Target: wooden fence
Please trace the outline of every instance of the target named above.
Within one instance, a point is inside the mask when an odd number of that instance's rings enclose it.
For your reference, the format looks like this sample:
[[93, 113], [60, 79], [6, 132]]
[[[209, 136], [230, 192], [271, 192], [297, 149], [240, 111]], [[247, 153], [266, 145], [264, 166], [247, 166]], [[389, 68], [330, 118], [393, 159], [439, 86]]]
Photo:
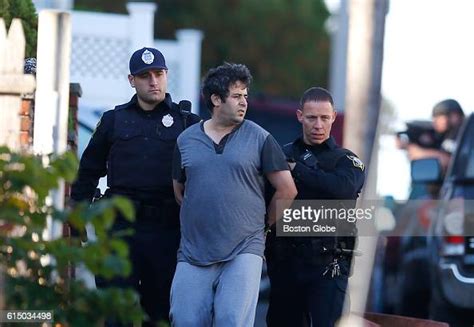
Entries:
[[[24, 75], [25, 39], [20, 19], [13, 19], [9, 31], [7, 32], [4, 20], [0, 17], [0, 145], [6, 145], [13, 150], [20, 150], [20, 137], [21, 121], [20, 114], [22, 101], [21, 94], [33, 92], [35, 85], [35, 78], [31, 75]], [[0, 266], [0, 310], [4, 307], [3, 272]]]
[[20, 19], [13, 19], [10, 27], [8, 33], [3, 19], [0, 17], [0, 145], [6, 145], [13, 150], [20, 150], [20, 135], [21, 121], [20, 117], [21, 103], [21, 94], [33, 92], [35, 85], [35, 78], [31, 75], [25, 75], [23, 71], [25, 51], [25, 39]]

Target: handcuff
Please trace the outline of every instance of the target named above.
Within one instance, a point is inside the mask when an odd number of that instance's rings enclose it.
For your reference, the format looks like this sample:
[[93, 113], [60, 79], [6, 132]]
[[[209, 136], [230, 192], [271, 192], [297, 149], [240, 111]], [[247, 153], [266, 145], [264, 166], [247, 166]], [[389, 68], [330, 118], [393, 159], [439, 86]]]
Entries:
[[265, 222], [264, 235], [265, 237], [270, 233], [272, 232], [272, 226], [268, 224], [267, 217], [268, 219], [267, 215], [264, 216], [266, 217]]
[[267, 236], [270, 232], [271, 234], [271, 227], [266, 225], [264, 231], [264, 236]]

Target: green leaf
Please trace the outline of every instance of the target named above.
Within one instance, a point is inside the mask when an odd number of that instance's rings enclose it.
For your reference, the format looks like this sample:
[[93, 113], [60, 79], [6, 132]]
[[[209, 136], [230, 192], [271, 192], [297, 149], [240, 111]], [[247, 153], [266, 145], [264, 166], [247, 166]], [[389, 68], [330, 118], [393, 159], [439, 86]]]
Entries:
[[131, 222], [135, 220], [135, 212], [134, 207], [131, 201], [124, 197], [120, 196], [114, 196], [112, 199], [114, 205], [118, 208], [120, 212], [127, 220]]
[[[60, 179], [73, 180], [78, 161], [70, 154], [57, 157], [50, 157], [49, 165], [45, 165], [43, 158], [27, 154], [12, 153], [6, 147], [0, 147], [0, 266], [4, 267], [5, 283], [4, 299], [5, 309], [41, 310], [54, 309], [55, 323], [73, 326], [93, 326], [103, 324], [105, 317], [117, 317], [118, 321], [140, 323], [143, 317], [143, 313], [139, 305], [138, 296], [133, 290], [104, 291], [87, 288], [82, 281], [69, 279], [67, 273], [71, 265], [84, 267], [96, 275], [108, 278], [128, 275], [131, 271], [127, 244], [110, 231], [118, 211], [128, 218], [133, 216], [133, 209], [128, 201], [121, 199], [107, 199], [91, 206], [87, 203], [79, 203], [60, 211], [55, 209], [46, 201], [47, 197], [57, 186]], [[90, 223], [95, 227], [99, 238], [82, 246], [78, 238], [61, 238], [50, 240], [42, 238], [48, 218], [60, 223], [67, 222], [77, 228], [83, 228]]]

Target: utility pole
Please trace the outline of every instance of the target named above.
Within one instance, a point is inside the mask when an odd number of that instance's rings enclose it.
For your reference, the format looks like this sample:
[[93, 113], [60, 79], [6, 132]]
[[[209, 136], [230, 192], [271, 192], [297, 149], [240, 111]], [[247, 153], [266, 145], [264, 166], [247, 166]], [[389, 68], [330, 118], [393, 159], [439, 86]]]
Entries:
[[351, 0], [340, 0], [339, 7], [336, 13], [334, 13], [330, 19], [334, 23], [330, 25], [331, 27], [331, 48], [330, 71], [329, 89], [333, 97], [337, 113], [344, 112], [345, 108], [347, 61], [348, 29], [349, 20], [348, 11], [348, 2]]
[[381, 82], [383, 58], [383, 45], [385, 22], [385, 18], [388, 8], [388, 0], [349, 0], [349, 30], [347, 64], [347, 75], [345, 107], [344, 146], [358, 154], [365, 164], [369, 166], [375, 138], [381, 100]]
[[[372, 156], [376, 147], [376, 140], [379, 112], [381, 104], [381, 84], [385, 22], [385, 17], [388, 11], [389, 0], [349, 0], [349, 29], [347, 51], [347, 77], [346, 86], [344, 132], [344, 146], [360, 156], [366, 167], [366, 179], [362, 199], [375, 199], [376, 171], [376, 155]], [[351, 312], [365, 312], [366, 304], [372, 270], [374, 254], [377, 241], [377, 235], [359, 237], [359, 249], [363, 252], [363, 256], [356, 259], [354, 273], [349, 282], [349, 292], [351, 300]], [[340, 326], [350, 326], [361, 325], [357, 321], [341, 322]]]

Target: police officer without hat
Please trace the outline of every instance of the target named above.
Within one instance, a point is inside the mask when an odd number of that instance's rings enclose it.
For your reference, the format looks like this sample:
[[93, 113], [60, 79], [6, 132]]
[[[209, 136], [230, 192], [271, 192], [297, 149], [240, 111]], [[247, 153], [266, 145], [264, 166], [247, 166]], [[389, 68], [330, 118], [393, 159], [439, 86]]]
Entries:
[[[266, 254], [268, 270], [271, 286], [269, 306], [267, 317], [268, 326], [333, 326], [342, 313], [349, 274], [350, 264], [355, 243], [356, 231], [354, 226], [353, 232], [342, 237], [327, 236], [307, 237], [275, 237], [274, 232], [268, 236]], [[313, 87], [305, 91], [301, 99], [301, 107], [297, 112], [297, 118], [302, 125], [303, 135], [292, 143], [285, 145], [283, 149], [287, 157], [298, 192], [296, 200], [356, 200], [365, 181], [364, 165], [352, 152], [338, 146], [330, 135], [331, 128], [336, 116], [332, 97], [328, 91], [319, 87]]]
[[[77, 179], [72, 187], [71, 196], [73, 201], [92, 200], [99, 178], [107, 175], [107, 190], [104, 196], [120, 195], [128, 197], [134, 204], [136, 212], [136, 218], [133, 224], [126, 222], [123, 217], [117, 216], [113, 230], [133, 228], [135, 234], [125, 239], [129, 246], [130, 260], [132, 264], [132, 274], [126, 278], [117, 278], [111, 281], [96, 278], [97, 287], [134, 287], [140, 295], [143, 309], [151, 319], [143, 324], [152, 327], [158, 320], [168, 320], [169, 304], [169, 291], [176, 264], [176, 254], [179, 243], [179, 208], [175, 202], [172, 185], [171, 170], [172, 156], [178, 135], [188, 126], [198, 122], [200, 118], [174, 103], [167, 91], [167, 81], [168, 71], [164, 57], [159, 50], [152, 48], [143, 48], [134, 52], [130, 59], [128, 81], [137, 92], [128, 103], [120, 105], [103, 114], [89, 143], [82, 156]], [[106, 326], [114, 326], [114, 322], [108, 321]]]

